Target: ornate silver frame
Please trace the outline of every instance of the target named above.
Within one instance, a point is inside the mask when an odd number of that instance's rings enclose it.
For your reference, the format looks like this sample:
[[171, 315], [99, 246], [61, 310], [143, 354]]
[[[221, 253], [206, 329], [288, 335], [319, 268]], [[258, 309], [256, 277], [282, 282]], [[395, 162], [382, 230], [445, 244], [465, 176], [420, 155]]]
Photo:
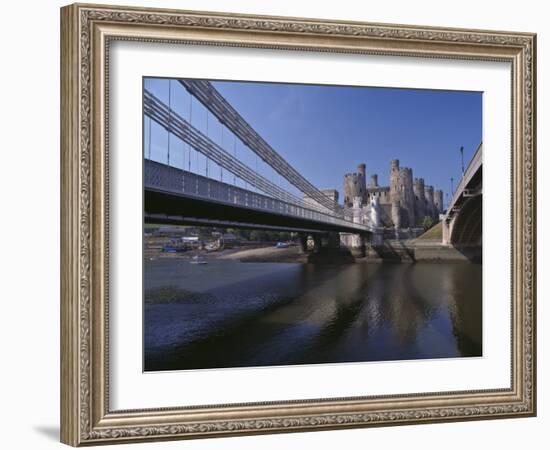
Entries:
[[[536, 133], [535, 129], [536, 39], [535, 34], [335, 21], [75, 4], [61, 10], [61, 374], [61, 441], [74, 446], [167, 439], [206, 437], [465, 420], [532, 416], [536, 414], [536, 338], [535, 334], [536, 262]], [[191, 42], [214, 45], [425, 57], [507, 61], [512, 65], [512, 327], [512, 384], [509, 389], [347, 398], [152, 410], [110, 411], [108, 394], [108, 272], [107, 268], [108, 150], [107, 72], [110, 42], [115, 39], [180, 43]]]

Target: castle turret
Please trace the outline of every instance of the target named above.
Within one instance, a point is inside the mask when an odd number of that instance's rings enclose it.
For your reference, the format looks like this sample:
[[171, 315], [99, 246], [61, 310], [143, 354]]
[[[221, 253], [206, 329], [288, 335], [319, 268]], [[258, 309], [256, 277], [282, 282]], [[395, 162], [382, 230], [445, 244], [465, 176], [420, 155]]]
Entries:
[[425, 207], [425, 184], [423, 178], [414, 178], [413, 188], [415, 197], [415, 209], [416, 223], [417, 225], [421, 224], [426, 214]]
[[435, 220], [435, 213], [434, 194], [434, 190], [433, 186], [425, 186], [425, 198], [426, 202], [425, 207], [426, 215], [431, 217]]
[[378, 175], [376, 174], [372, 174], [371, 176], [370, 187], [374, 188], [378, 187]]
[[390, 203], [392, 204], [396, 202], [399, 202], [400, 198], [400, 193], [398, 188], [399, 170], [399, 159], [394, 159], [390, 161]]
[[398, 186], [400, 193], [400, 198], [402, 213], [401, 221], [403, 227], [411, 227], [415, 226], [415, 204], [413, 186], [412, 169], [407, 167], [402, 167], [399, 171]]
[[400, 202], [398, 201], [394, 201], [391, 205], [391, 218], [395, 228], [397, 229], [401, 228], [401, 211]]
[[364, 202], [366, 198], [366, 166], [364, 163], [360, 163], [357, 168], [360, 179], [360, 188], [359, 193], [362, 200]]
[[435, 190], [434, 195], [434, 203], [436, 211], [437, 219], [438, 219], [439, 214], [443, 213], [444, 208], [443, 207], [443, 191], [441, 190]]
[[377, 228], [381, 226], [380, 213], [380, 206], [379, 197], [376, 196], [371, 199], [371, 202], [370, 207], [371, 205], [370, 214], [370, 221], [372, 226]]
[[358, 172], [346, 174], [344, 177], [344, 205], [348, 207], [352, 206], [355, 197], [359, 197], [364, 201], [366, 194], [366, 168], [365, 164], [359, 164], [358, 168]]

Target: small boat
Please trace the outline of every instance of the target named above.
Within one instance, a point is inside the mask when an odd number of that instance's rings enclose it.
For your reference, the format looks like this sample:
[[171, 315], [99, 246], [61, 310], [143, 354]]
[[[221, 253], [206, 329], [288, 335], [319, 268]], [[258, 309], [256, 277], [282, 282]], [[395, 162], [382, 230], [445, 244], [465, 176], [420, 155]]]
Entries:
[[176, 240], [171, 240], [170, 242], [166, 244], [162, 247], [162, 251], [166, 253], [176, 253], [185, 252], [188, 248], [180, 242]]
[[208, 264], [208, 263], [205, 257], [201, 255], [197, 255], [193, 257], [192, 257], [190, 261], [191, 264]]
[[166, 245], [162, 247], [162, 251], [166, 253], [176, 253], [185, 252], [186, 250], [185, 248], [181, 247], [174, 246], [170, 245]]
[[290, 245], [286, 242], [277, 242], [276, 244], [276, 248], [288, 248], [289, 246]]

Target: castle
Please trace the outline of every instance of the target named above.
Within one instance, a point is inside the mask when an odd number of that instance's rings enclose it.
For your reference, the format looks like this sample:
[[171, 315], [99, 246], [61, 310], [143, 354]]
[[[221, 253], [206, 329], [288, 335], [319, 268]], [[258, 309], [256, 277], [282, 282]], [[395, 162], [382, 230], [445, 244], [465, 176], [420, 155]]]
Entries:
[[378, 186], [378, 174], [372, 174], [368, 187], [366, 181], [366, 164], [359, 164], [357, 173], [349, 173], [344, 176], [344, 206], [348, 208], [368, 208], [376, 217], [372, 220], [382, 227], [399, 229], [421, 227], [426, 216], [432, 218], [436, 223], [439, 219], [439, 214], [443, 213], [443, 190], [434, 190], [434, 186], [426, 185], [423, 178], [413, 178], [412, 169], [407, 167], [399, 167], [399, 160], [395, 159], [390, 161], [390, 186]]

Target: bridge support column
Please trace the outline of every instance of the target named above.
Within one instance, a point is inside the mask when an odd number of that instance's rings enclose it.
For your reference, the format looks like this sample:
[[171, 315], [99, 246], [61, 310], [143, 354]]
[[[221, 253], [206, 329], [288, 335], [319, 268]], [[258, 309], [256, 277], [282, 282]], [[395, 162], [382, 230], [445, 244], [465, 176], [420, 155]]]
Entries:
[[335, 249], [339, 249], [340, 247], [340, 237], [339, 233], [335, 232], [330, 232], [322, 236], [322, 247], [325, 248], [334, 250]]
[[376, 247], [383, 245], [384, 237], [384, 232], [383, 228], [377, 228], [370, 236], [370, 237], [369, 241], [371, 246]]
[[376, 229], [373, 233], [365, 235], [365, 253], [367, 258], [379, 258], [379, 249], [383, 246], [384, 238], [383, 233], [383, 229], [379, 228], [381, 229]]
[[299, 241], [300, 249], [301, 253], [307, 253], [308, 251], [308, 235], [304, 233], [299, 233], [298, 237]]
[[322, 236], [317, 234], [313, 234], [312, 236], [313, 244], [313, 251], [314, 253], [318, 253], [321, 250], [322, 246]]
[[452, 225], [452, 219], [444, 219], [441, 221], [442, 225], [442, 244], [445, 245], [450, 245], [450, 240]]
[[353, 256], [357, 258], [361, 258], [365, 256], [365, 236], [362, 234], [340, 233], [340, 242], [342, 246], [346, 247], [350, 251]]

